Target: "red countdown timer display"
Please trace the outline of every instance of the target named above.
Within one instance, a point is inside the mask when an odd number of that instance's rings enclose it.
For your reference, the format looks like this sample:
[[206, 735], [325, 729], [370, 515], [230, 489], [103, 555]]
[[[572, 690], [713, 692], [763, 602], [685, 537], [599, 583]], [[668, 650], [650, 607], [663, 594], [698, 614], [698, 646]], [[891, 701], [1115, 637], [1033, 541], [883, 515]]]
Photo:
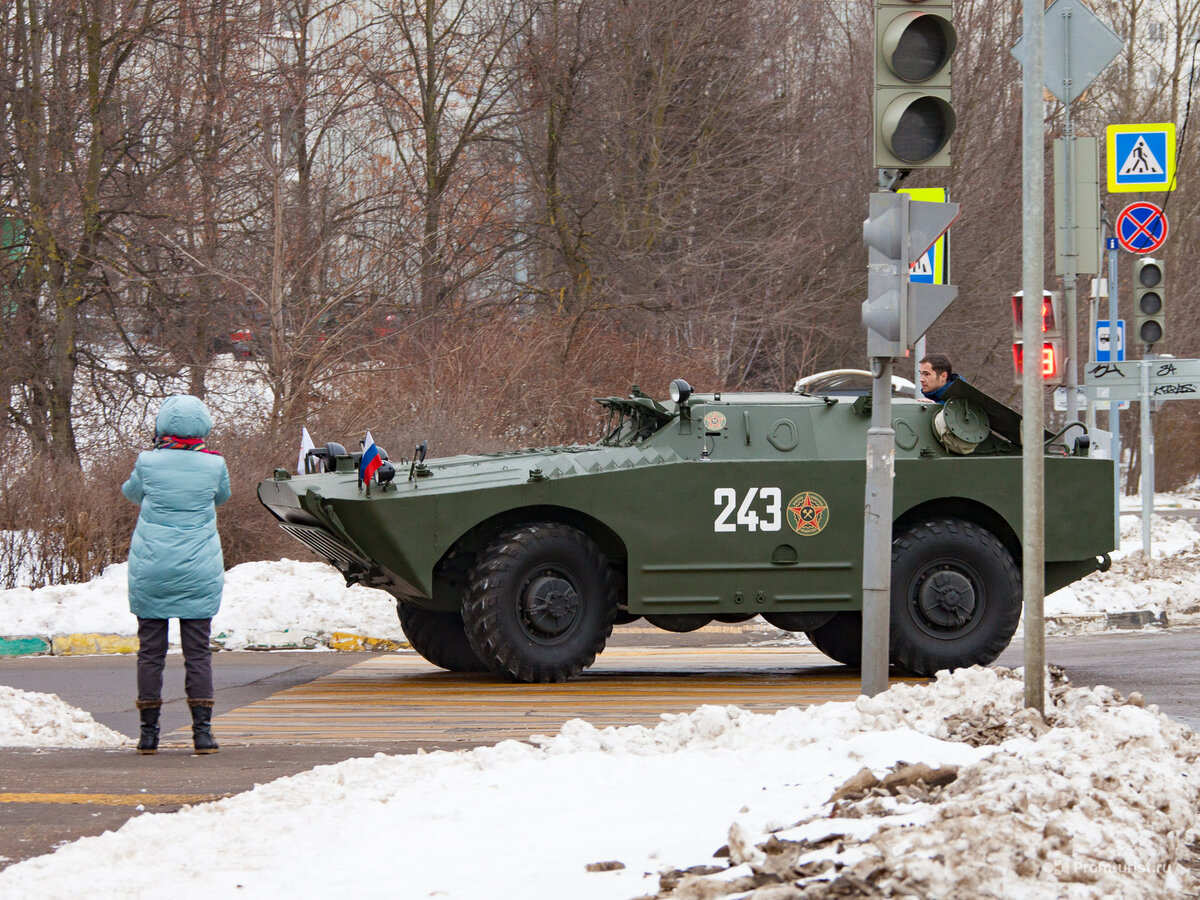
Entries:
[[[1058, 341], [1047, 341], [1043, 343], [1041, 358], [1041, 376], [1044, 381], [1056, 381], [1060, 378], [1059, 357]], [[1023, 342], [1013, 342], [1013, 358], [1016, 375], [1019, 379], [1023, 374]]]
[[[1041, 321], [1043, 340], [1040, 362], [1041, 380], [1046, 383], [1061, 383], [1060, 358], [1061, 360], [1060, 339], [1061, 332], [1058, 325], [1057, 306], [1057, 297], [1050, 292], [1046, 292], [1043, 296]], [[1019, 382], [1023, 375], [1023, 359], [1022, 316], [1023, 296], [1019, 293], [1012, 296], [1013, 328], [1014, 339], [1012, 344], [1014, 368], [1016, 378]]]

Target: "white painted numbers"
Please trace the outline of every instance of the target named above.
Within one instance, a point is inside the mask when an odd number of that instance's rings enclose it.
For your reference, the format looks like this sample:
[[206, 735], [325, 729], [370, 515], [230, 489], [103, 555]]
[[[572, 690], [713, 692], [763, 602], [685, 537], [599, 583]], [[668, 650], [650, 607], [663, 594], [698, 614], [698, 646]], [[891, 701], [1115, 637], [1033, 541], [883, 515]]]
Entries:
[[736, 532], [740, 527], [752, 532], [759, 531], [770, 532], [782, 530], [782, 491], [776, 487], [752, 487], [747, 489], [739, 504], [737, 489], [731, 488], [717, 488], [714, 492], [714, 505], [721, 508], [714, 523], [714, 532]]

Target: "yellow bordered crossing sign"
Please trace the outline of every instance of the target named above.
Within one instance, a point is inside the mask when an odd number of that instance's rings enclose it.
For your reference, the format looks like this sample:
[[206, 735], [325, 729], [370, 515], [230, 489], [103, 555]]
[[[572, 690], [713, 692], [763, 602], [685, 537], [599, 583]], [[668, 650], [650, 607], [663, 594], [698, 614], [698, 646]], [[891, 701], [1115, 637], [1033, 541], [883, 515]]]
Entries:
[[[949, 283], [949, 254], [948, 249], [949, 231], [942, 234], [921, 258], [910, 265], [910, 282], [940, 285]], [[946, 202], [948, 198], [946, 188], [903, 188], [897, 192], [910, 195], [912, 200], [931, 202]]]
[[1146, 192], [1174, 190], [1176, 185], [1176, 136], [1174, 123], [1110, 125], [1107, 129], [1107, 159], [1108, 191], [1113, 192]]

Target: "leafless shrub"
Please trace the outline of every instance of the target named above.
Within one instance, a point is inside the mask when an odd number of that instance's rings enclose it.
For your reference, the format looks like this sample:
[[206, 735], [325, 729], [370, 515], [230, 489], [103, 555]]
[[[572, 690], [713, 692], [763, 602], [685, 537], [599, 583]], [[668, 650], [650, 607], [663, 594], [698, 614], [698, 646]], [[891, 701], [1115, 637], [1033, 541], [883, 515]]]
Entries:
[[120, 495], [120, 486], [129, 471], [115, 459], [102, 461], [83, 474], [41, 455], [29, 459], [20, 453], [0, 452], [0, 587], [9, 588], [23, 585], [31, 587], [86, 581], [98, 576], [107, 565], [125, 560], [137, 509]]

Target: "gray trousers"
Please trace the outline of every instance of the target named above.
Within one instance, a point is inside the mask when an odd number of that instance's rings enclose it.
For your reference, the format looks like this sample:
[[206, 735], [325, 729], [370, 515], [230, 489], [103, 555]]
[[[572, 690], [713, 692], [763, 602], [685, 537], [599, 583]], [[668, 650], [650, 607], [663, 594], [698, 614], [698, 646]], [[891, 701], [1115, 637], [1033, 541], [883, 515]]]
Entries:
[[[168, 620], [138, 617], [139, 650], [137, 656], [137, 684], [139, 705], [151, 705], [161, 701], [164, 668], [168, 646]], [[214, 694], [213, 687], [211, 652], [209, 641], [211, 619], [179, 619], [181, 640], [185, 664], [185, 690], [187, 698], [211, 700]]]

